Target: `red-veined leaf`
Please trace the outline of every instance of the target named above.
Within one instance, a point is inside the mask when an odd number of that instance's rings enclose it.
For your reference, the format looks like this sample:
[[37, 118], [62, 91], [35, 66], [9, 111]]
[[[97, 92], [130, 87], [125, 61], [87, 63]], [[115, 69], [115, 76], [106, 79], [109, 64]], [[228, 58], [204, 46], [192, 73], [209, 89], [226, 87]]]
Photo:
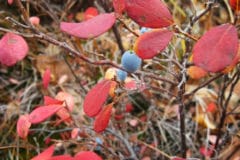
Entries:
[[44, 73], [43, 76], [43, 86], [46, 90], [48, 87], [49, 83], [51, 79], [51, 72], [49, 68], [47, 68]]
[[102, 160], [102, 158], [95, 153], [90, 151], [81, 151], [83, 152], [79, 152], [76, 156], [75, 154], [74, 160]]
[[12, 66], [18, 62], [16, 61], [19, 61], [23, 59], [27, 55], [29, 48], [27, 42], [20, 36], [13, 33], [6, 33], [2, 38], [0, 41], [0, 62], [3, 64], [7, 66]]
[[48, 96], [44, 96], [44, 105], [55, 105], [53, 104], [59, 105], [63, 104], [63, 101], [59, 100], [53, 98]]
[[54, 114], [62, 108], [64, 107], [61, 105], [49, 105], [47, 106], [42, 106], [35, 109], [30, 113], [29, 117], [29, 121], [33, 124], [41, 123], [42, 122]]
[[51, 146], [38, 155], [32, 158], [31, 160], [49, 160], [52, 156], [53, 155], [55, 146], [53, 145]]
[[20, 137], [24, 139], [27, 137], [29, 129], [31, 125], [31, 123], [29, 121], [29, 115], [21, 115], [18, 120], [17, 123], [17, 132], [19, 136]]
[[155, 30], [148, 32], [145, 33], [140, 36], [135, 43], [134, 48], [135, 51], [140, 58], [145, 59], [150, 59], [154, 57], [154, 56], [158, 54], [165, 49], [171, 40], [172, 36], [173, 36], [173, 32], [163, 29], [158, 29], [160, 30]]
[[113, 5], [114, 9], [117, 14], [121, 15], [122, 13], [125, 9], [125, 0], [113, 0]]
[[90, 19], [98, 15], [98, 12], [97, 8], [93, 7], [89, 7], [89, 9], [88, 7], [84, 13], [84, 15], [83, 19], [86, 20]]
[[97, 132], [101, 132], [105, 130], [107, 128], [111, 115], [113, 104], [108, 104], [110, 105], [105, 106], [101, 112], [97, 115], [94, 123], [94, 130]]
[[73, 160], [74, 158], [69, 155], [57, 155], [59, 156], [54, 156], [47, 160]]
[[65, 104], [71, 113], [73, 111], [74, 103], [74, 97], [70, 94], [66, 92], [58, 92], [58, 93], [55, 98], [58, 100], [63, 101], [65, 102], [64, 106]]
[[195, 65], [200, 67], [207, 71], [212, 72], [218, 72], [224, 69], [228, 66], [231, 65], [235, 58], [237, 54], [238, 46], [238, 36], [236, 27], [230, 24], [225, 24], [213, 28], [211, 29], [202, 36], [195, 45], [193, 49], [193, 61]]
[[129, 17], [131, 18], [137, 23], [141, 26], [153, 28], [160, 28], [170, 26], [172, 23], [173, 25], [173, 20], [172, 16], [167, 7], [161, 0], [125, 0], [125, 4], [126, 8], [125, 9]]
[[111, 81], [109, 80], [103, 80], [94, 86], [87, 94], [84, 101], [83, 107], [84, 111], [88, 116], [93, 117], [95, 116], [101, 111], [102, 107], [106, 100], [108, 96], [110, 89], [111, 85]]
[[86, 21], [84, 21], [80, 23], [75, 23], [61, 22], [60, 26], [61, 30], [73, 36], [74, 36], [85, 39], [96, 37], [104, 33], [110, 29], [112, 27], [116, 20], [114, 13], [104, 13], [106, 14], [101, 14]]

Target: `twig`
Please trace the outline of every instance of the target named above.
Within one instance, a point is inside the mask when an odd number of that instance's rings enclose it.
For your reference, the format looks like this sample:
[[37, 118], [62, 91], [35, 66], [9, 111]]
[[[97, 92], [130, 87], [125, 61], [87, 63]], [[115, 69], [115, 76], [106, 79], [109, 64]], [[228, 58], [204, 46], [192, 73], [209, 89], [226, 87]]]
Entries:
[[139, 37], [139, 34], [128, 27], [128, 26], [124, 21], [119, 18], [118, 17], [118, 21], [122, 23], [124, 27], [125, 28], [130, 32], [137, 37]]
[[127, 139], [123, 137], [123, 136], [119, 131], [117, 134], [117, 132], [107, 128], [106, 131], [112, 134], [118, 138], [124, 143], [131, 155], [130, 159], [131, 158], [134, 160], [138, 160], [137, 156], [134, 151], [132, 147], [131, 146], [131, 145]]
[[189, 93], [184, 94], [184, 97], [187, 97], [192, 95], [198, 91], [200, 89], [206, 86], [217, 79], [224, 75], [225, 74], [221, 73], [213, 77], [205, 82], [201, 84], [196, 88]]

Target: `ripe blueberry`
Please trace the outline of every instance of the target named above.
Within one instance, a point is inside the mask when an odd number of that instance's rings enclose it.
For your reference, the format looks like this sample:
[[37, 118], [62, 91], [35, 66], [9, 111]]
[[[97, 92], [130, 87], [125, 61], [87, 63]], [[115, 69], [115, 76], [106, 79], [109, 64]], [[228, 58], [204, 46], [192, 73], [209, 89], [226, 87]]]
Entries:
[[141, 63], [141, 59], [132, 51], [126, 51], [123, 55], [121, 61], [121, 65], [122, 63], [123, 68], [129, 72], [134, 72], [140, 67]]
[[117, 70], [117, 79], [121, 81], [124, 81], [125, 80], [127, 76], [127, 72], [126, 72], [122, 70]]

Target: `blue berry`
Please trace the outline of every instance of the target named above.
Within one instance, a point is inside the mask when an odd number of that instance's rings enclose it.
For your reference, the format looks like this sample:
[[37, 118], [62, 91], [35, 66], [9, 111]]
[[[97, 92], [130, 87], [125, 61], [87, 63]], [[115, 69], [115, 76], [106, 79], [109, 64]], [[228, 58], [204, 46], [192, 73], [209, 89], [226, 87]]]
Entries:
[[117, 70], [117, 79], [121, 81], [124, 81], [125, 80], [127, 76], [127, 72], [126, 72], [122, 70]]
[[148, 32], [152, 29], [144, 27], [143, 27], [140, 29], [140, 33], [142, 34], [146, 32]]
[[122, 63], [123, 68], [129, 72], [135, 72], [141, 65], [141, 59], [132, 51], [126, 51], [123, 55], [121, 61], [121, 65]]

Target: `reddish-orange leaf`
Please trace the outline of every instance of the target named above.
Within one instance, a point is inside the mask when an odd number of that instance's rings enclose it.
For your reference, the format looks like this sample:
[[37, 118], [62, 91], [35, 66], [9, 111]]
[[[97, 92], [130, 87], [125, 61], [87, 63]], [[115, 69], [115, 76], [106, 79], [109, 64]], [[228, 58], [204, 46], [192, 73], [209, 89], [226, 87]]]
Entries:
[[83, 19], [86, 20], [90, 19], [98, 15], [98, 12], [97, 8], [93, 7], [89, 7], [89, 9], [88, 7], [84, 13], [84, 15]]
[[107, 128], [111, 115], [113, 104], [108, 104], [110, 105], [105, 106], [103, 110], [97, 115], [94, 123], [94, 130], [97, 132], [101, 132], [105, 130]]
[[71, 132], [71, 138], [74, 139], [78, 137], [80, 129], [79, 131], [79, 128], [73, 128], [73, 130]]
[[32, 158], [31, 160], [48, 160], [52, 157], [54, 150], [55, 146], [53, 145], [51, 146], [38, 155]]
[[63, 101], [65, 102], [64, 106], [65, 104], [71, 113], [72, 112], [74, 105], [74, 97], [70, 94], [66, 92], [58, 92], [58, 93], [55, 98], [58, 100]]
[[210, 157], [213, 153], [213, 149], [212, 148], [214, 147], [212, 147], [208, 149], [206, 147], [202, 146], [199, 150], [202, 155], [206, 157]]
[[84, 111], [88, 116], [93, 117], [95, 116], [101, 111], [102, 107], [106, 100], [108, 96], [110, 89], [111, 85], [111, 81], [109, 80], [103, 80], [94, 86], [87, 94], [84, 101], [83, 107]]
[[212, 113], [216, 111], [217, 107], [215, 103], [213, 102], [212, 102], [208, 104], [207, 107], [206, 111], [209, 112], [211, 112]]
[[61, 30], [73, 36], [74, 36], [85, 39], [92, 38], [96, 37], [104, 33], [110, 29], [112, 27], [116, 20], [114, 13], [104, 13], [106, 14], [101, 14], [90, 19], [86, 21], [84, 21], [80, 23], [75, 23], [61, 22], [60, 26]]
[[1, 63], [7, 66], [12, 66], [17, 63], [17, 61], [24, 59], [28, 52], [29, 48], [27, 42], [20, 36], [13, 33], [6, 33], [2, 38], [0, 41], [0, 63]]
[[121, 15], [122, 13], [125, 9], [125, 0], [113, 0], [113, 5], [114, 9], [117, 14]]
[[27, 137], [29, 129], [31, 125], [31, 123], [29, 121], [29, 115], [21, 115], [18, 120], [17, 123], [17, 132], [19, 136], [20, 137], [24, 139]]
[[54, 114], [64, 106], [60, 105], [48, 105], [46, 106], [42, 106], [35, 109], [30, 113], [29, 117], [29, 121], [33, 124], [41, 123]]
[[207, 72], [201, 68], [197, 66], [190, 66], [187, 70], [187, 74], [193, 79], [200, 79], [206, 76], [207, 74]]
[[231, 65], [235, 58], [237, 54], [238, 46], [238, 36], [236, 27], [230, 24], [225, 24], [213, 28], [211, 29], [201, 37], [195, 45], [193, 49], [193, 61], [195, 65], [200, 67], [207, 71], [212, 72], [217, 72], [221, 71], [227, 67], [227, 66]]
[[137, 23], [141, 26], [153, 28], [160, 28], [170, 26], [172, 23], [173, 25], [173, 19], [171, 14], [166, 5], [160, 0], [125, 0], [126, 9], [125, 9], [129, 17], [131, 18]]
[[102, 160], [102, 158], [95, 153], [90, 151], [81, 151], [83, 152], [79, 152], [76, 156], [75, 154], [74, 160]]
[[60, 155], [58, 156], [54, 156], [48, 159], [49, 160], [74, 160], [74, 158], [69, 155]]
[[44, 96], [44, 105], [52, 105], [57, 104], [58, 105], [63, 104], [63, 101], [59, 100], [53, 98], [48, 96]]
[[232, 9], [236, 11], [240, 11], [240, 0], [229, 0], [230, 5]]
[[44, 73], [43, 76], [43, 86], [46, 90], [48, 87], [49, 83], [51, 79], [51, 72], [49, 68], [47, 68]]
[[140, 36], [135, 43], [134, 48], [135, 51], [140, 58], [145, 59], [150, 59], [154, 57], [154, 56], [158, 54], [165, 49], [171, 40], [172, 36], [173, 36], [173, 32], [170, 31], [165, 29], [158, 29], [160, 30], [155, 30], [148, 32], [145, 33]]
[[70, 111], [65, 108], [61, 108], [63, 109], [58, 110], [56, 114], [57, 114], [58, 117], [60, 117], [61, 121], [68, 122], [72, 121], [71, 120], [70, 117], [71, 119], [71, 116], [69, 112]]

